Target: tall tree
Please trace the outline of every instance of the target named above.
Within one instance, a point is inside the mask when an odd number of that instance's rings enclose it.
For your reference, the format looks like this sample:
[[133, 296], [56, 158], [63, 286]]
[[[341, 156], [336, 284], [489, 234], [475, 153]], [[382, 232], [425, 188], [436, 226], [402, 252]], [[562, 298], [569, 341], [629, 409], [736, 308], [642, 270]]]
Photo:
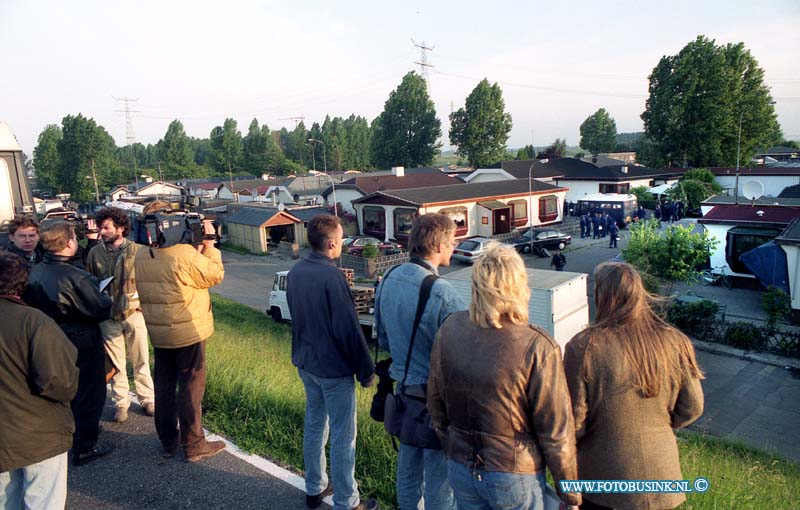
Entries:
[[57, 125], [51, 124], [45, 127], [43, 131], [39, 134], [38, 141], [33, 153], [33, 160], [37, 184], [40, 189], [47, 189], [57, 192], [62, 192], [62, 184], [59, 178], [59, 173], [61, 164], [61, 160], [58, 145], [63, 136], [61, 128]]
[[253, 173], [258, 174], [265, 172], [280, 172], [281, 162], [283, 155], [275, 139], [266, 124], [259, 126], [257, 119], [254, 118], [249, 126], [248, 133], [243, 140], [243, 152], [244, 164], [247, 170]]
[[453, 112], [450, 116], [451, 126], [449, 134], [451, 143], [457, 147], [457, 153], [466, 157], [472, 167], [477, 168], [502, 160], [506, 154], [506, 144], [512, 125], [511, 115], [505, 112], [505, 107], [501, 89], [497, 83], [490, 85], [487, 79], [483, 79], [473, 90], [466, 99], [465, 107]]
[[62, 130], [63, 136], [58, 143], [61, 164], [59, 175], [63, 190], [72, 194], [72, 198], [78, 201], [88, 202], [95, 200], [95, 191], [105, 189], [118, 175], [118, 164], [114, 156], [116, 148], [113, 139], [102, 126], [98, 126], [94, 120], [80, 114], [76, 116], [68, 115], [62, 121]]
[[541, 151], [537, 154], [537, 159], [552, 159], [564, 157], [567, 148], [566, 139], [557, 138], [552, 144]]
[[580, 128], [581, 137], [579, 146], [589, 151], [593, 154], [597, 154], [603, 152], [611, 152], [615, 150], [617, 133], [615, 121], [604, 108], [600, 108], [593, 114], [585, 119]]
[[371, 167], [370, 160], [370, 148], [372, 135], [368, 121], [364, 117], [352, 115], [343, 122], [347, 136], [348, 156], [346, 162], [347, 168], [363, 170]]
[[214, 127], [210, 134], [210, 138], [213, 160], [213, 166], [218, 172], [231, 174], [234, 170], [239, 170], [241, 164], [243, 153], [242, 138], [241, 133], [237, 127], [237, 122], [231, 118], [226, 118], [222, 127], [218, 126]]
[[193, 166], [194, 159], [189, 138], [186, 134], [182, 123], [178, 120], [173, 120], [169, 125], [163, 140], [159, 142], [160, 146], [159, 156], [161, 161], [166, 167], [170, 174], [177, 174], [186, 173], [188, 167]]
[[534, 159], [536, 154], [535, 149], [533, 145], [526, 145], [517, 151], [515, 159], [520, 160], [529, 160]]
[[429, 164], [438, 152], [440, 145], [437, 141], [441, 135], [441, 122], [436, 116], [435, 107], [428, 94], [425, 80], [413, 71], [404, 76], [400, 85], [390, 95], [385, 103], [383, 112], [372, 122], [372, 145], [373, 163], [380, 168], [396, 165], [411, 167], [421, 166]]
[[736, 161], [741, 126], [741, 161], [748, 161], [758, 147], [770, 146], [782, 138], [770, 92], [764, 81], [764, 72], [742, 43], [719, 46], [713, 41], [701, 35], [687, 45], [676, 55], [663, 57], [649, 76], [649, 96], [643, 118], [646, 133], [663, 159], [676, 163], [694, 166], [733, 166]]

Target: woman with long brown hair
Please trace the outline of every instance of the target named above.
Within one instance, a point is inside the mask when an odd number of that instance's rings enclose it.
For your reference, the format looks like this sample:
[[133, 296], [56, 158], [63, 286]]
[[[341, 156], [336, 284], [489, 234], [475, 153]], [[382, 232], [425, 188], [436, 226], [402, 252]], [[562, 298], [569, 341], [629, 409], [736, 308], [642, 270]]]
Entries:
[[[676, 438], [673, 430], [689, 425], [701, 415], [703, 410], [702, 373], [697, 363], [691, 342], [685, 335], [659, 318], [650, 307], [650, 298], [637, 271], [630, 264], [611, 262], [596, 267], [595, 274], [596, 322], [572, 339], [565, 347], [565, 369], [571, 395], [576, 428], [579, 478], [585, 480], [682, 480]], [[677, 507], [686, 499], [684, 493], [627, 493], [623, 494], [584, 494], [582, 509], [665, 509]]]
[[[472, 278], [472, 298], [469, 311], [452, 313], [439, 329], [433, 347], [428, 384], [428, 406], [433, 426], [439, 434], [447, 459], [448, 477], [460, 510], [504, 509], [509, 510], [544, 510], [545, 468], [549, 468], [555, 481], [570, 480], [577, 476], [574, 431], [567, 387], [558, 344], [544, 331], [529, 324], [528, 307], [530, 292], [526, 270], [521, 258], [512, 246], [491, 243], [482, 256], [474, 262]], [[558, 494], [570, 504], [579, 504], [582, 498], [576, 493]]]

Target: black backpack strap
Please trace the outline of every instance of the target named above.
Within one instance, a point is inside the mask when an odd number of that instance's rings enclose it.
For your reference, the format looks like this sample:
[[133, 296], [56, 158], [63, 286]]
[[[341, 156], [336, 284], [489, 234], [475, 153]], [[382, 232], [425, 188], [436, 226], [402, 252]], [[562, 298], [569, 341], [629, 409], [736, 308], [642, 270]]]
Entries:
[[409, 347], [405, 363], [404, 374], [401, 384], [401, 388], [404, 387], [407, 376], [416, 335], [424, 310], [429, 299], [432, 287], [438, 277], [432, 273], [426, 276], [421, 285], [419, 294], [419, 298], [412, 330]]

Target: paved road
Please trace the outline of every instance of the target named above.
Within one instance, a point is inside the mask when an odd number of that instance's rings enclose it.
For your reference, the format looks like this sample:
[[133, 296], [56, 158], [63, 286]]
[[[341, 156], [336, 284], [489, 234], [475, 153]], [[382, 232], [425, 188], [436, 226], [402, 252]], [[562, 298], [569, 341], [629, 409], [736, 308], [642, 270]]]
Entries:
[[[305, 493], [226, 452], [201, 462], [193, 464], [185, 463], [180, 455], [172, 459], [162, 459], [152, 418], [144, 416], [138, 405], [132, 403], [129, 421], [123, 424], [104, 421], [102, 439], [112, 441], [118, 446], [114, 452], [85, 466], [69, 468], [67, 510], [128, 510], [229, 509], [233, 510], [268, 509], [305, 510]], [[104, 420], [109, 420], [113, 415], [113, 408], [109, 406], [105, 409]]]

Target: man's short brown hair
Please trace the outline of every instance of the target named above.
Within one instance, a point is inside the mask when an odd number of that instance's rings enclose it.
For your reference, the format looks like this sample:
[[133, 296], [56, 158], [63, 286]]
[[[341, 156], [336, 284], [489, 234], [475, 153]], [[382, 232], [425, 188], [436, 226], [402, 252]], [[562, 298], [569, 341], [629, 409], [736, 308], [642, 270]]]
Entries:
[[315, 216], [308, 222], [307, 233], [308, 242], [314, 251], [324, 251], [326, 248], [326, 243], [329, 239], [333, 239], [336, 234], [337, 228], [341, 223], [338, 217], [328, 214], [320, 214]]
[[29, 216], [24, 216], [15, 218], [9, 222], [8, 231], [11, 236], [19, 229], [34, 228], [38, 233], [40, 230], [39, 226], [35, 219]]
[[27, 283], [29, 275], [29, 263], [17, 255], [9, 252], [0, 251], [0, 294], [11, 296], [21, 296]]
[[45, 250], [52, 253], [60, 251], [66, 248], [68, 241], [75, 236], [75, 227], [73, 223], [65, 221], [56, 221], [44, 227], [40, 234], [40, 241]]
[[123, 228], [123, 237], [126, 237], [130, 231], [130, 219], [127, 213], [119, 209], [111, 207], [104, 207], [97, 212], [95, 220], [98, 228], [102, 226], [103, 222], [107, 220], [111, 220], [116, 228]]
[[434, 253], [440, 244], [447, 243], [451, 234], [456, 228], [455, 222], [449, 217], [443, 214], [437, 213], [432, 213], [419, 216], [415, 220], [412, 225], [409, 238], [409, 252], [411, 257], [425, 258]]

